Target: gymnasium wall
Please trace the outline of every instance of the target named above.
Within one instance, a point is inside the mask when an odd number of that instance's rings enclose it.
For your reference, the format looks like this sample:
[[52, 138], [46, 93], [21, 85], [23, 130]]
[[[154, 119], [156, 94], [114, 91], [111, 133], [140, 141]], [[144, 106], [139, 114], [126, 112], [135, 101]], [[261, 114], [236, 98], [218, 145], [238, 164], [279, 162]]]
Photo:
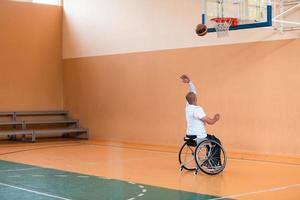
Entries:
[[11, 1], [5, 0], [1, 0], [0, 3], [0, 92], [0, 111], [17, 110], [36, 110], [59, 109], [63, 109], [62, 70], [62, 8], [57, 6], [53, 6]]
[[[206, 37], [198, 37], [195, 33], [195, 26], [200, 23], [201, 0], [99, 0], [64, 0], [63, 58], [68, 58], [92, 56], [117, 54], [124, 53], [169, 49], [217, 45], [284, 39], [300, 38], [300, 32], [286, 32], [282, 34], [272, 28], [266, 28], [231, 31], [229, 37], [218, 39], [215, 33], [206, 35]], [[294, 21], [299, 21], [300, 17], [300, 7], [284, 17], [285, 20]]]
[[238, 151], [293, 155], [300, 155], [299, 142], [300, 124], [297, 122], [300, 116], [300, 94], [298, 90], [300, 83], [299, 75], [300, 71], [298, 59], [300, 48], [300, 40], [285, 40], [193, 48], [103, 56], [68, 59], [64, 59], [65, 108], [71, 110], [73, 115], [81, 119], [82, 125], [90, 128], [92, 139], [132, 142], [165, 145], [181, 145], [185, 129], [185, 120], [184, 116], [185, 101], [184, 97], [187, 91], [187, 86], [180, 82], [179, 76], [184, 73], [190, 75], [198, 90], [199, 104], [203, 106], [208, 115], [212, 116], [216, 112], [220, 113], [222, 117], [220, 122], [213, 127], [209, 127], [209, 132], [216, 134], [222, 140], [228, 151]]
[[200, 1], [196, 0], [187, 1], [177, 0], [100, 0], [102, 1], [90, 0], [86, 4], [78, 0], [64, 0], [63, 35], [64, 104], [66, 109], [70, 110], [73, 116], [81, 119], [82, 126], [90, 127], [92, 139], [176, 146], [180, 146], [185, 130], [185, 119], [184, 115], [186, 86], [180, 82], [179, 76], [184, 73], [189, 74], [199, 89], [199, 103], [210, 116], [219, 111], [222, 117], [218, 124], [207, 129], [220, 137], [228, 151], [280, 154], [295, 156], [300, 156], [298, 145], [300, 126], [296, 121], [300, 116], [300, 96], [297, 90], [300, 86], [298, 57], [300, 46], [299, 32], [280, 34], [270, 29], [257, 29], [230, 32], [230, 38], [216, 39], [216, 34], [210, 34], [205, 37], [195, 37], [194, 27], [199, 21]]

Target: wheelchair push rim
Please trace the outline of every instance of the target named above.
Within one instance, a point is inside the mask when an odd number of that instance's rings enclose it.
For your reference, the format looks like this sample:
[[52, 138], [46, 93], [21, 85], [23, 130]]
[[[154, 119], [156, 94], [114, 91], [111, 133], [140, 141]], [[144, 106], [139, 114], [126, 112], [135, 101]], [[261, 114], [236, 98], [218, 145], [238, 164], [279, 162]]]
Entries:
[[[199, 169], [206, 174], [211, 175], [216, 175], [220, 173], [224, 170], [226, 165], [227, 159], [225, 152], [223, 148], [218, 142], [211, 140], [205, 140], [203, 141], [197, 145], [194, 156], [195, 161], [197, 165], [197, 169]], [[216, 150], [218, 147], [220, 152], [220, 156], [218, 159], [218, 154]]]
[[191, 146], [186, 143], [188, 142], [185, 142], [181, 148], [179, 152], [179, 156], [178, 157], [181, 168], [181, 170], [184, 169], [191, 171], [193, 171], [197, 169], [197, 166], [195, 160], [195, 149], [196, 147]]

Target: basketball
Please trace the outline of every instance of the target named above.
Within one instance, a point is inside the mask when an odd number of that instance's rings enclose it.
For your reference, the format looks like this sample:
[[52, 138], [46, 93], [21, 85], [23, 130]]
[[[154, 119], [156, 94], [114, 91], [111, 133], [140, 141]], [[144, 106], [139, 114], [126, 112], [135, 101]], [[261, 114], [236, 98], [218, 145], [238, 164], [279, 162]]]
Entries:
[[199, 24], [196, 26], [196, 30], [195, 31], [198, 36], [203, 36], [207, 34], [207, 30], [208, 30], [207, 26], [204, 24]]

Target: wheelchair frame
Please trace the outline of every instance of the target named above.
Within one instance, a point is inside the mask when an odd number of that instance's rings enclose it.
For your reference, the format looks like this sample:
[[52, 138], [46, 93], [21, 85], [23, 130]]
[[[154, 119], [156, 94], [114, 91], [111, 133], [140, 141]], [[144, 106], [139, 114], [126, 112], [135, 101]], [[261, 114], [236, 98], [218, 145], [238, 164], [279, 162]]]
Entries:
[[[224, 149], [221, 144], [213, 140], [205, 138], [201, 141], [200, 141], [198, 145], [196, 140], [197, 136], [195, 135], [187, 135], [184, 139], [184, 143], [180, 149], [178, 157], [180, 165], [180, 172], [184, 169], [190, 171], [194, 171], [195, 176], [200, 170], [206, 174], [211, 175], [216, 175], [222, 172], [225, 168], [227, 160], [226, 154]], [[220, 158], [214, 155], [219, 147], [220, 153]], [[189, 160], [185, 159], [189, 156]]]

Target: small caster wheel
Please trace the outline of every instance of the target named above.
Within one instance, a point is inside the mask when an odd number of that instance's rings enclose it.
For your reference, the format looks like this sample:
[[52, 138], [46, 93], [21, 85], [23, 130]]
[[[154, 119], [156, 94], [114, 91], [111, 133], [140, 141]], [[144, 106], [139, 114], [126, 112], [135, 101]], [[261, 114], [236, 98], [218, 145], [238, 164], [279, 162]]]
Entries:
[[194, 175], [197, 175], [198, 174], [198, 170], [197, 169], [194, 173]]
[[185, 166], [181, 165], [179, 171], [183, 171], [184, 167]]

